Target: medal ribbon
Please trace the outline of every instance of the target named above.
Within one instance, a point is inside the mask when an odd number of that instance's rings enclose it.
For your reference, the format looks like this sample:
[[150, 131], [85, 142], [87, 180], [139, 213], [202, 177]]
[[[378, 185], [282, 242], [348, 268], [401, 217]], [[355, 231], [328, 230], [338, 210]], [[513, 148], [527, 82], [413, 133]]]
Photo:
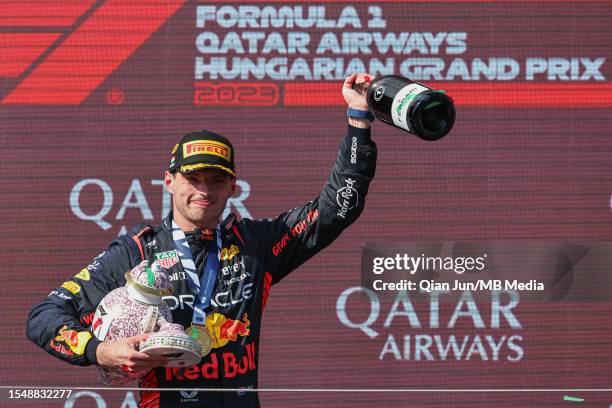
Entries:
[[190, 248], [184, 233], [173, 220], [172, 223], [172, 233], [174, 242], [179, 258], [188, 278], [187, 280], [190, 290], [195, 296], [192, 324], [204, 326], [206, 319], [205, 309], [210, 305], [213, 288], [216, 280], [218, 268], [220, 263], [220, 251], [221, 245], [220, 228], [217, 226], [207, 254], [202, 276], [198, 279], [196, 268]]

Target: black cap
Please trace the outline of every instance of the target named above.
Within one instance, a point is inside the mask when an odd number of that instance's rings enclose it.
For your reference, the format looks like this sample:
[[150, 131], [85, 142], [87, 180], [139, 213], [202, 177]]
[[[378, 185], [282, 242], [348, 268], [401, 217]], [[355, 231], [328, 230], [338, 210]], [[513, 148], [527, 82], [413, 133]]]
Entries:
[[235, 177], [234, 153], [232, 144], [228, 139], [222, 136], [206, 130], [186, 134], [177, 145], [175, 145], [172, 151], [172, 157], [170, 161], [169, 171], [173, 173], [177, 171], [183, 174], [206, 168], [216, 168], [225, 172]]

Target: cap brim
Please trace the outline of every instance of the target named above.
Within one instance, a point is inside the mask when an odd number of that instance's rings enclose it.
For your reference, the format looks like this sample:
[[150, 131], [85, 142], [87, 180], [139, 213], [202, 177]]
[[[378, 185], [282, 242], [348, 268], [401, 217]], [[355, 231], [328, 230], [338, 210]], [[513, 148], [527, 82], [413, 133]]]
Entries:
[[184, 174], [203, 169], [204, 168], [215, 168], [227, 173], [232, 176], [236, 178], [236, 173], [232, 170], [225, 166], [217, 164], [205, 163], [196, 163], [194, 164], [183, 165], [178, 168], [178, 171], [183, 174]]

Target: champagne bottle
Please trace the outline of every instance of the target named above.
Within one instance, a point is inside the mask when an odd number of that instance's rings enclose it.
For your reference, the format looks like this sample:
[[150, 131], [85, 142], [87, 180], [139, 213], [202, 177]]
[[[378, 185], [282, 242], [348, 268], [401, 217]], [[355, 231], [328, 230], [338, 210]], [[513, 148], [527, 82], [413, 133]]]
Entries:
[[[437, 140], [445, 136], [451, 129], [455, 120], [455, 108], [452, 100], [441, 91], [437, 91], [419, 83], [400, 76], [389, 75], [374, 79], [367, 87], [366, 98], [370, 109], [376, 118], [391, 125], [414, 134], [423, 139], [430, 141]], [[365, 88], [362, 83], [353, 87], [360, 92]]]

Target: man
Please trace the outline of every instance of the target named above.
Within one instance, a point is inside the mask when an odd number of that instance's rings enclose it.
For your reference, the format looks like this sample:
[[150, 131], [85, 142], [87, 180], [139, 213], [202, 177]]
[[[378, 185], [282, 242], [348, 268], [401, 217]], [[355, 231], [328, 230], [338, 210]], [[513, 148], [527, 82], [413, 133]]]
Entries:
[[[132, 233], [118, 238], [86, 268], [54, 291], [30, 312], [27, 329], [28, 338], [51, 354], [73, 364], [118, 367], [126, 371], [151, 370], [139, 381], [142, 388], [257, 388], [258, 345], [261, 315], [271, 286], [332, 242], [363, 210], [365, 196], [375, 171], [376, 147], [370, 138], [370, 114], [364, 96], [352, 89], [353, 84], [370, 80], [366, 74], [353, 74], [344, 81], [342, 93], [348, 106], [349, 128], [330, 176], [318, 198], [272, 219], [238, 221], [231, 215], [219, 224], [219, 218], [236, 188], [233, 147], [225, 137], [206, 131], [187, 134], [173, 150], [169, 169], [165, 173], [165, 187], [172, 195], [172, 211], [160, 226], [135, 228]], [[211, 338], [212, 352], [191, 368], [165, 368], [167, 361], [138, 351], [138, 344], [148, 335], [140, 335], [112, 343], [102, 342], [93, 337], [89, 328], [93, 313], [104, 295], [125, 283], [124, 274], [144, 260], [157, 261], [168, 272], [173, 284], [173, 294], [164, 299], [172, 311], [174, 321], [184, 326], [204, 328]], [[259, 407], [258, 396], [253, 392], [148, 392], [141, 393], [141, 407]]]

